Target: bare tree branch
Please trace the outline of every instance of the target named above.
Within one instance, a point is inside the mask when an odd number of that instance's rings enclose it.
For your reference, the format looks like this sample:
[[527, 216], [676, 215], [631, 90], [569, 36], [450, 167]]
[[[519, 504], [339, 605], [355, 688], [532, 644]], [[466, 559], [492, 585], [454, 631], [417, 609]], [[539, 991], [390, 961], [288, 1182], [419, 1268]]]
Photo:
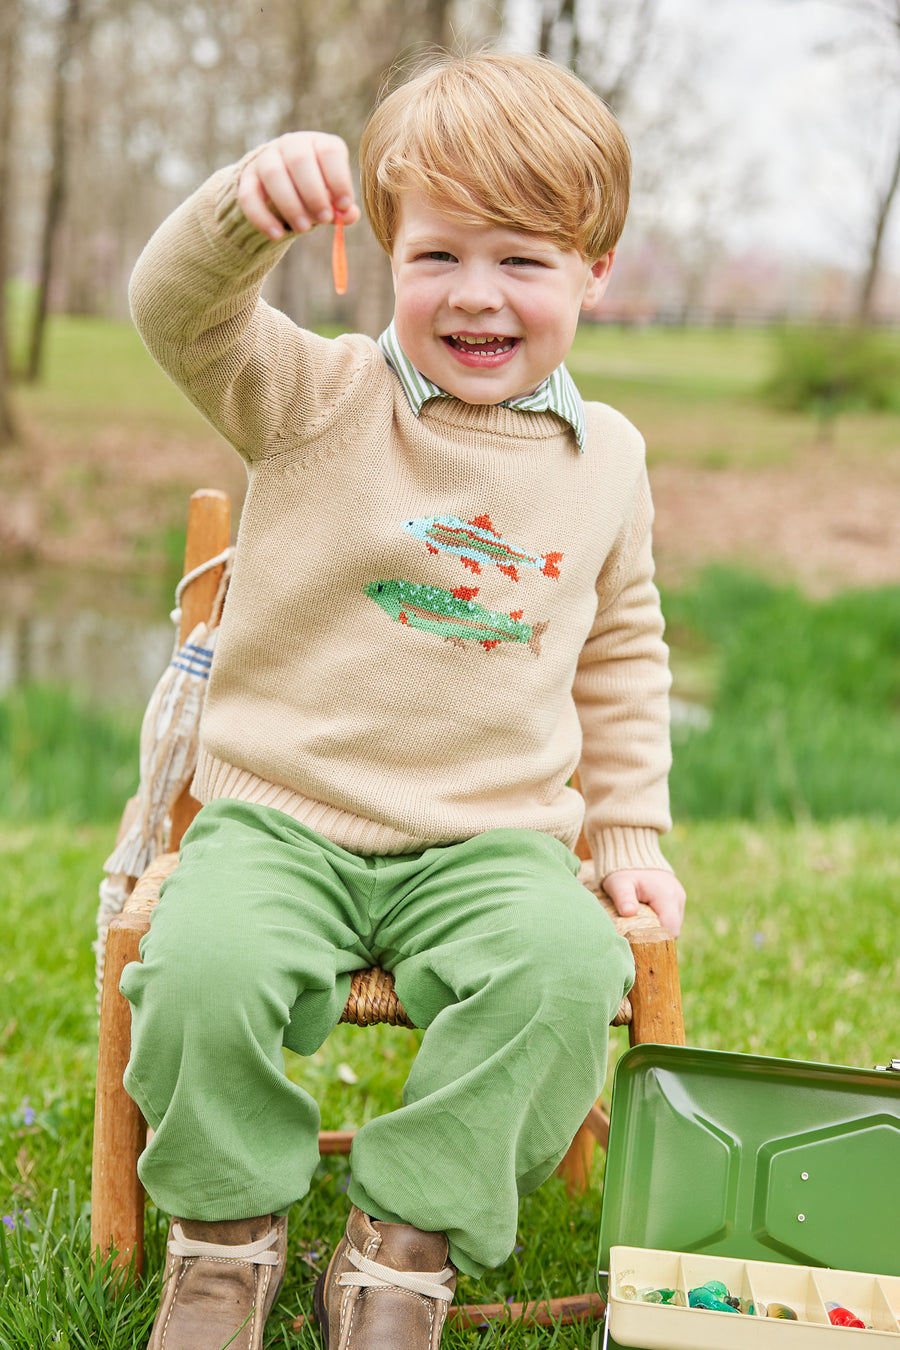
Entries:
[[857, 303], [857, 321], [866, 326], [873, 321], [875, 290], [881, 268], [886, 229], [900, 188], [900, 134], [898, 134], [892, 172], [886, 188], [878, 202], [873, 230], [868, 252], [868, 259]]
[[52, 156], [43, 224], [38, 286], [26, 367], [26, 377], [30, 382], [39, 379], [43, 362], [44, 338], [55, 249], [63, 213], [66, 194], [70, 64], [79, 40], [81, 23], [81, 0], [69, 0], [60, 24], [58, 53], [55, 69], [51, 131], [52, 139]]
[[16, 439], [16, 428], [10, 401], [11, 364], [8, 347], [8, 325], [6, 307], [6, 286], [9, 270], [9, 245], [11, 214], [12, 149], [18, 38], [20, 15], [18, 0], [7, 0], [0, 23], [0, 449]]

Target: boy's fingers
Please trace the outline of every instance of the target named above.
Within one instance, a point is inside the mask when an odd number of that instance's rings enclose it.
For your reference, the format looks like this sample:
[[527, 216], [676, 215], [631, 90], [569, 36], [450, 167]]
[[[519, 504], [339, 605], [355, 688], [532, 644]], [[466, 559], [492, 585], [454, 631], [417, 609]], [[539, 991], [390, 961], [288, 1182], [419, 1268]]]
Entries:
[[667, 872], [654, 869], [648, 870], [623, 869], [607, 875], [603, 881], [603, 889], [612, 900], [618, 914], [623, 917], [633, 917], [638, 911], [638, 902], [651, 905], [661, 924], [677, 938], [683, 925], [685, 902], [684, 888], [675, 876]]
[[256, 229], [274, 239], [283, 238], [285, 231], [285, 224], [273, 211], [268, 195], [258, 178], [250, 175], [245, 171], [239, 183], [237, 195], [239, 204], [246, 218]]
[[635, 884], [626, 876], [612, 873], [603, 881], [603, 888], [612, 900], [618, 914], [624, 917], [632, 916], [638, 912], [638, 898]]
[[303, 232], [311, 228], [312, 222], [289, 166], [274, 145], [262, 151], [247, 167], [238, 188], [238, 200], [249, 220], [267, 233], [273, 233], [270, 227], [275, 223], [280, 223], [298, 232]]
[[[327, 133], [296, 133], [282, 137], [281, 146], [285, 165], [305, 211], [312, 222], [322, 224], [332, 223], [335, 219], [335, 213], [352, 215], [353, 201], [353, 187], [347, 147], [341, 138]], [[344, 223], [352, 223], [349, 218]]]
[[248, 220], [264, 233], [275, 239], [283, 236], [285, 226], [299, 233], [307, 232], [315, 224], [331, 223], [338, 218], [345, 224], [352, 225], [361, 217], [354, 200], [352, 178], [346, 144], [339, 137], [324, 133], [301, 132], [286, 134], [262, 149], [245, 167], [238, 189], [238, 200]]

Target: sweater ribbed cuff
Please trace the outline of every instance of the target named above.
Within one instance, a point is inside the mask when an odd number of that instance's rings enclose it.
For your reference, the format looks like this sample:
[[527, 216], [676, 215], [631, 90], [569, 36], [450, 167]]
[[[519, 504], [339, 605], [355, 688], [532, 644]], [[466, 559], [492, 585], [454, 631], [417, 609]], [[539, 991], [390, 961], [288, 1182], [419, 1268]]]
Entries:
[[673, 872], [672, 868], [661, 852], [659, 834], [655, 829], [631, 827], [609, 827], [596, 832], [589, 840], [598, 880], [601, 881], [613, 871], [622, 869], [647, 868]]

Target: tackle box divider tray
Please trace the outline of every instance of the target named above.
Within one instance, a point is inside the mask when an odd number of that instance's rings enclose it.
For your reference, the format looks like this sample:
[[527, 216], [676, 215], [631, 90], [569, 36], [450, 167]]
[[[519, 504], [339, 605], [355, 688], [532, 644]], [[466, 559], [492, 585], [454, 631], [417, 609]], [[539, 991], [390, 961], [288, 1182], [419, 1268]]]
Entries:
[[[900, 1277], [636, 1247], [614, 1246], [610, 1252], [608, 1328], [616, 1343], [640, 1350], [758, 1350], [824, 1350], [827, 1334], [836, 1348], [882, 1344], [900, 1349]], [[711, 1279], [722, 1280], [731, 1294], [755, 1306], [756, 1314], [720, 1312], [663, 1303], [645, 1303], [630, 1293], [645, 1288], [675, 1289], [682, 1295]], [[826, 1305], [830, 1302], [847, 1308], [866, 1324], [866, 1329], [831, 1325]], [[761, 1315], [774, 1302], [789, 1306], [798, 1315], [795, 1321]]]

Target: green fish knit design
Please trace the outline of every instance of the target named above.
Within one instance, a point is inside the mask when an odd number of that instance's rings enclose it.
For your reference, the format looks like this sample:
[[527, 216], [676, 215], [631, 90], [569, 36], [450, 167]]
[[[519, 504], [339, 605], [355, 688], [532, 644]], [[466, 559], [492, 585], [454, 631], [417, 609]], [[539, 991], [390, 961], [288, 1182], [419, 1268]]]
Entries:
[[548, 626], [548, 621], [532, 625], [522, 621], [522, 610], [504, 614], [489, 610], [474, 601], [479, 588], [459, 587], [453, 591], [397, 580], [369, 582], [364, 591], [393, 620], [414, 629], [434, 634], [460, 646], [473, 640], [489, 651], [505, 641], [523, 644], [537, 656], [540, 652], [542, 638]]

